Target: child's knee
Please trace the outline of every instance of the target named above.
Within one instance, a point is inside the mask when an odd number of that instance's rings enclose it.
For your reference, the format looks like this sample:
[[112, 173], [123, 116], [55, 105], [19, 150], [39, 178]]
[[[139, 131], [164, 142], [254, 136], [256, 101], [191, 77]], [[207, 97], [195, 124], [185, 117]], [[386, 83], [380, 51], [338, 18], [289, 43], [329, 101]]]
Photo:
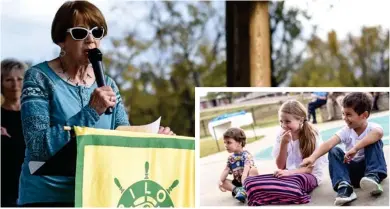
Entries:
[[230, 180], [226, 179], [221, 182], [224, 184], [230, 182], [228, 181]]
[[251, 167], [249, 171], [249, 176], [255, 176], [259, 175], [258, 172], [257, 168], [255, 167]]
[[366, 146], [365, 148], [364, 146], [365, 153], [367, 149], [367, 151], [383, 152], [383, 142], [381, 138], [380, 140], [376, 141], [376, 142]]
[[343, 150], [339, 147], [333, 147], [333, 149], [332, 147], [328, 153], [328, 158], [330, 159], [332, 157], [344, 157], [345, 154]]

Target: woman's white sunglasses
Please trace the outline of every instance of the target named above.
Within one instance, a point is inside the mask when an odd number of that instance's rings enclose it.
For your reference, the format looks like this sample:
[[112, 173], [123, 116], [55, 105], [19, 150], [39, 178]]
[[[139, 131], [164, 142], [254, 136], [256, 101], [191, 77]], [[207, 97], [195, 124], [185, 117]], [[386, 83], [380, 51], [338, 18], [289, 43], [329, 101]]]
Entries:
[[104, 28], [102, 27], [97, 27], [97, 26], [93, 28], [89, 30], [89, 29], [81, 27], [75, 27], [67, 29], [67, 32], [69, 32], [74, 40], [83, 40], [87, 38], [89, 34], [93, 34], [92, 35], [94, 38], [99, 40], [103, 38], [104, 34]]

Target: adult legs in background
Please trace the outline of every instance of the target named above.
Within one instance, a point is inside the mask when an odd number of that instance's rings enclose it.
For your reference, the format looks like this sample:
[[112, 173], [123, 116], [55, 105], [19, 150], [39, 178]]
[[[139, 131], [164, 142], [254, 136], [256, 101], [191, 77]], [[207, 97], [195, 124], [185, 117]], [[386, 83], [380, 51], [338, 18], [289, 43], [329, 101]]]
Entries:
[[328, 98], [326, 104], [327, 109], [328, 113], [328, 118], [326, 119], [331, 120], [334, 118], [335, 112], [334, 104], [335, 102], [332, 98]]
[[379, 92], [372, 92], [373, 98], [373, 106], [372, 110], [377, 111], [379, 110], [378, 106]]
[[325, 104], [326, 104], [326, 100], [317, 99], [316, 101], [312, 102], [311, 101], [308, 105], [308, 113], [309, 111], [308, 118], [309, 116], [308, 120], [310, 121], [310, 116], [314, 117], [313, 118], [313, 123], [317, 123], [316, 119], [316, 115], [315, 110]]

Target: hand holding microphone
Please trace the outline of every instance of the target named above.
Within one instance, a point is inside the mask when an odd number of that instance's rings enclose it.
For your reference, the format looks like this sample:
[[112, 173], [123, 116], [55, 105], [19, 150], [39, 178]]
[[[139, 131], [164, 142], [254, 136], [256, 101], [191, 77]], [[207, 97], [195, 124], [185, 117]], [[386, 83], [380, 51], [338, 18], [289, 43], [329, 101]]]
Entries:
[[96, 88], [92, 94], [91, 97], [89, 104], [91, 108], [95, 109], [98, 114], [100, 115], [107, 112], [110, 108], [111, 110], [111, 111], [108, 115], [112, 113], [112, 107], [115, 106], [116, 102], [116, 96], [114, 92], [110, 86], [104, 86], [102, 87]]
[[97, 111], [99, 115], [103, 114], [105, 111], [105, 114], [112, 114], [113, 110], [112, 106], [115, 106], [116, 102], [116, 96], [111, 87], [106, 86], [104, 76], [104, 69], [102, 61], [102, 54], [98, 48], [88, 50], [88, 58], [93, 68], [98, 88], [92, 93], [89, 105]]

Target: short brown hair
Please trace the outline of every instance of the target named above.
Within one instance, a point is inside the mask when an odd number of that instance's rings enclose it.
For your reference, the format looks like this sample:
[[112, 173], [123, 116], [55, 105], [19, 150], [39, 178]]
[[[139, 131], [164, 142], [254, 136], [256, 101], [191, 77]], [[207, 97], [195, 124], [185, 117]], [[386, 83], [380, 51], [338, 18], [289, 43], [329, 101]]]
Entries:
[[223, 135], [225, 140], [226, 138], [230, 138], [234, 139], [237, 143], [238, 142], [242, 144], [242, 147], [244, 147], [246, 143], [246, 137], [245, 133], [242, 129], [238, 128], [229, 128], [228, 131], [227, 129]]
[[74, 27], [78, 24], [83, 23], [90, 27], [98, 26], [102, 26], [104, 29], [104, 36], [108, 35], [107, 34], [107, 26], [105, 18], [101, 12], [96, 6], [91, 3], [87, 1], [67, 1], [60, 7], [55, 16], [52, 23], [51, 34], [52, 39], [54, 43], [58, 44], [59, 43], [64, 42], [67, 34], [67, 29]]
[[23, 62], [19, 60], [11, 58], [7, 59], [5, 59], [1, 61], [1, 92], [3, 95], [3, 85], [2, 87], [3, 82], [3, 78], [9, 74], [12, 70], [18, 70], [23, 72], [24, 73], [27, 68], [27, 65]]
[[367, 111], [369, 115], [372, 109], [373, 101], [372, 96], [367, 93], [363, 92], [353, 92], [346, 95], [343, 100], [343, 107], [346, 108], [351, 108], [359, 115], [360, 115], [366, 111]]

